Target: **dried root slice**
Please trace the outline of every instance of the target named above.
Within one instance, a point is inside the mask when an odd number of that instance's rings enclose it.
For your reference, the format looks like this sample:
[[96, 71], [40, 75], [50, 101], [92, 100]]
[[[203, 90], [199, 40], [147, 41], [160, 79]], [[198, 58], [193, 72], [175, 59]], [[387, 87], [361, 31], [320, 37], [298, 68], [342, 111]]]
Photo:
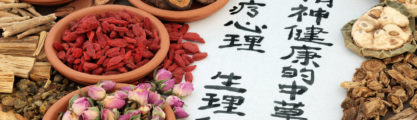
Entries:
[[22, 9], [16, 8], [12, 8], [15, 10], [22, 16], [27, 16], [32, 17], [34, 16], [30, 13]]
[[37, 17], [27, 20], [19, 22], [11, 26], [4, 27], [3, 29], [4, 31], [2, 35], [4, 36], [2, 37], [8, 37], [15, 34], [22, 32], [31, 28], [31, 27], [40, 25], [49, 23], [55, 20], [56, 18], [57, 17], [53, 14], [49, 14], [51, 15]]
[[387, 119], [388, 120], [413, 120], [417, 119], [417, 113], [414, 109], [410, 108], [406, 108], [408, 109], [405, 109], [402, 111]]
[[414, 52], [417, 47], [412, 32], [414, 31], [415, 27], [414, 19], [410, 16], [406, 9], [401, 3], [388, 1], [381, 4], [377, 6], [372, 8], [356, 20], [350, 22], [343, 27], [342, 31], [344, 38], [346, 47], [357, 53], [362, 56], [369, 57], [374, 57], [382, 59], [394, 56], [399, 55], [406, 52]]
[[44, 25], [36, 27], [29, 29], [26, 31], [17, 35], [18, 40], [19, 39], [23, 38], [32, 34], [38, 33], [42, 31], [46, 31], [50, 29], [50, 27], [51, 29], [53, 25], [47, 24], [48, 25]]
[[166, 3], [167, 1], [169, 5], [173, 8], [178, 10], [182, 10], [189, 9], [191, 7], [192, 3], [193, 0], [167, 0]]
[[39, 41], [36, 49], [33, 54], [33, 56], [38, 56], [40, 54], [44, 47], [43, 47], [47, 36], [47, 32], [46, 31], [42, 31], [40, 34]]
[[26, 9], [33, 15], [37, 17], [43, 16], [38, 12], [36, 11], [34, 7], [30, 7]]
[[12, 93], [13, 89], [14, 77], [14, 73], [12, 72], [0, 72], [0, 93]]
[[382, 61], [375, 59], [371, 59], [364, 61], [362, 64], [361, 68], [366, 71], [374, 73], [379, 73], [381, 71], [386, 68], [386, 66]]
[[6, 11], [0, 11], [0, 17], [19, 17], [21, 16], [11, 13], [10, 13]]
[[33, 69], [30, 75], [30, 79], [33, 80], [37, 81], [42, 80], [46, 80], [50, 79], [51, 73], [51, 64], [48, 62], [35, 62]]
[[28, 78], [29, 76], [29, 74], [32, 69], [35, 62], [35, 58], [29, 57], [17, 57], [6, 55], [4, 55], [0, 54], [0, 72], [5, 71], [10, 71], [14, 72], [15, 75], [22, 78]]

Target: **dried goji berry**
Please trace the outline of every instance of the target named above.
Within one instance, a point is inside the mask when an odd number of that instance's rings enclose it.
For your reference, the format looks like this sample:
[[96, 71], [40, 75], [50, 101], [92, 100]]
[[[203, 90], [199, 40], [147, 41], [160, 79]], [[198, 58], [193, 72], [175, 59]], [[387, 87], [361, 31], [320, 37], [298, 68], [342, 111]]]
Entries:
[[116, 71], [107, 71], [102, 74], [104, 75], [109, 75], [120, 74], [120, 72]]
[[80, 48], [73, 48], [72, 51], [72, 56], [76, 58], [78, 58], [82, 56], [83, 54], [82, 49]]
[[69, 45], [66, 43], [62, 43], [61, 45], [63, 46], [64, 50], [68, 50], [69, 49]]
[[122, 73], [124, 73], [128, 71], [125, 67], [119, 67], [117, 70]]
[[149, 59], [145, 59], [140, 62], [135, 65], [138, 67], [140, 67], [149, 62]]
[[190, 32], [188, 32], [183, 35], [183, 39], [187, 40], [192, 41], [203, 43], [205, 43], [204, 39], [200, 37], [200, 35], [196, 33]]
[[198, 47], [199, 46], [195, 44], [190, 42], [185, 42], [181, 44], [183, 45], [182, 46], [184, 49], [193, 53], [199, 53], [200, 51]]
[[193, 76], [191, 72], [186, 72], [185, 75], [185, 81], [192, 83], [193, 81]]
[[175, 64], [176, 62], [179, 66], [184, 67], [186, 66], [184, 61], [180, 55], [179, 54], [175, 54], [174, 58]]
[[[93, 31], [89, 31], [88, 33], [87, 31], [88, 40], [91, 42], [93, 42], [93, 38], [95, 37], [95, 32]], [[84, 36], [83, 35], [83, 37], [84, 37]], [[83, 39], [84, 41], [84, 38]]]
[[174, 70], [179, 67], [178, 66], [177, 64], [173, 64], [167, 68], [167, 70], [173, 72], [173, 70]]
[[163, 66], [166, 70], [172, 63], [172, 60], [166, 59], [163, 64]]
[[98, 65], [104, 64], [103, 63], [106, 58], [106, 56], [101, 56], [99, 60], [97, 62]]
[[187, 24], [186, 24], [182, 25], [182, 27], [180, 29], [180, 33], [183, 34], [187, 33], [189, 28], [189, 25]]
[[92, 74], [96, 75], [100, 75], [104, 70], [104, 69], [100, 67], [98, 68], [94, 70], [93, 70]]
[[65, 52], [66, 51], [59, 51], [57, 56], [58, 56], [59, 59], [64, 60], [65, 60], [65, 55], [66, 57]]
[[136, 65], [134, 64], [129, 63], [125, 65], [127, 66], [125, 67], [127, 67], [132, 70], [135, 69], [136, 69]]
[[198, 61], [206, 58], [208, 55], [207, 53], [197, 53], [193, 55], [192, 59], [196, 61]]
[[106, 51], [105, 56], [109, 57], [113, 57], [118, 55], [120, 50], [120, 47], [113, 47], [115, 48], [110, 48], [110, 49]]
[[191, 57], [185, 54], [182, 55], [183, 58], [191, 63], [195, 62], [194, 61]]
[[183, 50], [177, 50], [173, 53], [178, 54], [184, 54], [186, 52]]
[[64, 47], [59, 43], [55, 41], [53, 42], [53, 46], [57, 52], [58, 51], [64, 50]]
[[[79, 59], [76, 59], [74, 60], [74, 64], [80, 64], [81, 63], [81, 59], [77, 58]], [[75, 69], [75, 68], [74, 67], [74, 69]]]
[[75, 45], [74, 43], [74, 47], [77, 47], [81, 48], [84, 42], [85, 37], [83, 36], [79, 36], [76, 40]]
[[124, 58], [124, 56], [122, 55], [121, 55], [114, 57], [110, 58], [109, 63], [108, 62], [107, 67], [115, 65], [121, 62]]
[[146, 58], [152, 58], [154, 55], [152, 52], [147, 50], [148, 51], [144, 51], [143, 53], [143, 57]]
[[127, 63], [127, 61], [131, 58], [132, 54], [132, 51], [128, 51], [128, 53], [127, 51], [124, 57], [124, 62]]
[[106, 67], [106, 70], [113, 70], [124, 66], [124, 63], [117, 63], [117, 64], [110, 66]]
[[116, 31], [112, 31], [109, 36], [109, 37], [113, 39], [117, 37], [117, 32]]
[[123, 39], [114, 39], [112, 40], [107, 41], [107, 44], [113, 47], [125, 47], [129, 44], [126, 43], [128, 42]]
[[195, 65], [190, 65], [192, 66], [188, 66], [185, 68], [185, 72], [190, 72], [194, 70], [197, 66]]
[[86, 61], [90, 61], [91, 60], [91, 56], [90, 56], [85, 52], [83, 52], [83, 57]]
[[86, 71], [90, 71], [97, 68], [99, 66], [97, 64], [86, 62], [84, 62], [83, 66], [83, 70]]
[[144, 25], [144, 29], [150, 30], [151, 28], [151, 23], [149, 18], [145, 17], [143, 23], [144, 23], [143, 27]]

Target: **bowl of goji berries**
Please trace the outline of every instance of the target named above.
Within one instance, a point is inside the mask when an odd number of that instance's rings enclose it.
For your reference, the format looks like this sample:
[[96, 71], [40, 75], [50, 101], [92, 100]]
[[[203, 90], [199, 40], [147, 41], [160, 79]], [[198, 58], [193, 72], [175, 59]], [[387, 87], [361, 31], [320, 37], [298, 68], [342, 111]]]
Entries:
[[68, 78], [76, 82], [83, 84], [94, 84], [102, 80], [113, 80], [117, 82], [125, 82], [123, 83], [133, 82], [147, 75], [155, 69], [166, 57], [170, 43], [168, 33], [163, 24], [154, 16], [146, 12], [136, 8], [120, 5], [103, 5], [80, 10], [65, 17], [56, 23], [50, 31], [45, 42], [45, 51], [49, 61], [55, 69]]

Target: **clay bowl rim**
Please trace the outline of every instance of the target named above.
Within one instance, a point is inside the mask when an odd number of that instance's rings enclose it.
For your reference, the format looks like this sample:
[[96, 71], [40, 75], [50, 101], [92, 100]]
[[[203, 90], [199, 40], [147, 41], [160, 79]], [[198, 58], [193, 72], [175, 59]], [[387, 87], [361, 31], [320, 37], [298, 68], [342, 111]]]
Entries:
[[176, 22], [190, 22], [200, 20], [205, 18], [215, 13], [225, 6], [229, 1], [230, 0], [216, 0], [216, 2], [210, 4], [199, 8], [188, 10], [181, 11], [169, 10], [158, 8], [153, 6], [146, 3], [141, 0], [128, 0], [132, 5], [138, 8], [146, 11], [164, 20]]
[[[80, 94], [80, 90], [75, 90], [68, 94], [63, 97], [53, 104], [47, 111], [42, 119], [43, 120], [57, 120], [57, 119], [59, 115], [58, 113], [61, 112], [65, 112], [68, 105], [69, 100], [76, 94]], [[166, 120], [175, 120], [175, 116], [173, 111], [171, 107], [167, 104], [165, 104], [164, 110], [166, 114]], [[114, 90], [118, 90], [123, 87], [131, 85], [132, 84], [118, 83], [117, 83]], [[81, 92], [82, 91], [86, 94], [87, 94], [88, 88], [90, 86], [86, 86], [86, 87], [81, 88]], [[92, 84], [91, 86], [93, 86]]]
[[[52, 27], [46, 39], [44, 47], [45, 47], [45, 52], [48, 60], [54, 68], [60, 72], [61, 74], [74, 81], [81, 84], [94, 84], [102, 80], [113, 80], [116, 82], [132, 82], [141, 78], [152, 72], [163, 60], [166, 56], [169, 48], [169, 40], [168, 33], [165, 27], [162, 22], [152, 15], [142, 10], [133, 7], [120, 5], [103, 5], [82, 9], [70, 14], [59, 21]], [[114, 75], [94, 75], [81, 72], [75, 70], [71, 68], [66, 65], [57, 57], [56, 52], [52, 45], [54, 41], [61, 41], [62, 35], [64, 30], [68, 28], [68, 24], [71, 22], [87, 15], [103, 13], [109, 11], [118, 11], [121, 10], [127, 10], [132, 12], [140, 16], [149, 18], [152, 24], [153, 29], [157, 29], [159, 35], [160, 41], [160, 48], [151, 60], [147, 63], [140, 67], [128, 72]]]
[[36, 5], [46, 6], [50, 6], [59, 5], [71, 2], [72, 1], [74, 0], [22, 0], [22, 1]]

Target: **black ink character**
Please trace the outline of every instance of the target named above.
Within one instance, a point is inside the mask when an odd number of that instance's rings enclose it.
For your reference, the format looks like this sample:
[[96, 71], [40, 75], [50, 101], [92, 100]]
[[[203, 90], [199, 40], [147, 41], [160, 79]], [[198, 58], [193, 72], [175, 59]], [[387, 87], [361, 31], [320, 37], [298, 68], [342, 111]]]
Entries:
[[225, 79], [227, 80], [220, 83], [223, 85], [205, 85], [204, 88], [209, 89], [222, 90], [233, 91], [231, 92], [245, 93], [247, 89], [241, 88], [232, 87], [232, 85], [238, 85], [241, 83], [237, 83], [233, 82], [233, 80], [237, 80], [241, 79], [241, 76], [235, 76], [233, 72], [228, 75], [221, 75], [221, 72], [218, 72], [217, 75], [214, 76], [210, 79], [216, 79], [218, 78]]
[[274, 103], [281, 105], [279, 106], [275, 106], [274, 109], [275, 113], [274, 113], [270, 115], [274, 117], [285, 118], [287, 120], [307, 120], [306, 118], [300, 117], [304, 112], [300, 107], [304, 107], [304, 104], [300, 102], [298, 103], [288, 103], [284, 101], [274, 101]]
[[291, 11], [298, 11], [294, 13], [289, 15], [288, 17], [292, 17], [297, 16], [297, 21], [300, 22], [302, 21], [302, 16], [306, 16], [309, 14], [305, 11], [307, 11], [308, 7], [304, 6], [301, 4], [297, 7], [295, 7], [291, 8]]
[[[281, 59], [286, 60], [290, 58], [296, 54], [297, 54], [296, 59], [291, 62], [294, 63], [298, 63], [300, 58], [302, 60], [303, 60], [300, 64], [305, 66], [309, 65], [310, 61], [311, 60], [316, 58], [320, 58], [322, 57], [315, 52], [313, 51], [318, 51], [322, 49], [318, 47], [311, 47], [304, 45], [301, 46], [291, 46], [291, 53], [289, 55], [282, 57], [281, 58]], [[319, 63], [318, 65], [315, 61], [312, 61], [312, 62], [315, 67], [319, 67]]]
[[[262, 29], [267, 29], [267, 25], [263, 25], [260, 27], [256, 25], [255, 24], [255, 28], [251, 28], [247, 27], [241, 25], [238, 21], [234, 22], [235, 21], [231, 20], [229, 21], [223, 25], [225, 26], [229, 26], [233, 24], [236, 28], [242, 30], [250, 32], [258, 33], [258, 34], [262, 33]], [[247, 26], [252, 24], [250, 22], [246, 22], [246, 24]]]
[[251, 0], [248, 2], [241, 2], [239, 3], [239, 7], [235, 6], [233, 6], [233, 8], [228, 11], [232, 14], [230, 15], [233, 15], [239, 13], [245, 6], [246, 4], [247, 6], [247, 8], [251, 10], [247, 12], [247, 15], [252, 18], [256, 17], [259, 13], [257, 9], [259, 8], [257, 7], [263, 7], [267, 5], [264, 3], [255, 3], [255, 0]]
[[261, 46], [260, 44], [264, 38], [263, 36], [247, 35], [244, 36], [245, 40], [248, 44], [245, 44], [243, 45], [248, 46], [248, 48], [237, 48], [237, 50], [244, 50], [255, 51], [261, 53], [265, 53], [265, 51], [260, 49], [254, 49], [255, 46]]
[[229, 44], [227, 45], [220, 45], [219, 48], [234, 47], [238, 46], [242, 46], [242, 44], [238, 44], [235, 42], [239, 42], [239, 37], [241, 37], [237, 34], [227, 34], [224, 36], [229, 38], [230, 39], [225, 39], [222, 41], [229, 41]]
[[283, 67], [282, 72], [282, 77], [287, 78], [293, 78], [297, 76], [297, 69], [296, 68], [292, 68], [291, 64], [290, 66]]
[[224, 95], [223, 97], [223, 101], [226, 101], [221, 103], [224, 104], [228, 105], [224, 107], [226, 110], [217, 110], [213, 112], [216, 113], [221, 113], [232, 114], [236, 114], [240, 116], [244, 116], [246, 114], [242, 112], [240, 112], [232, 111], [237, 109], [237, 107], [234, 107], [235, 105], [238, 106], [242, 105], [244, 102], [245, 98], [241, 96], [234, 96]]
[[310, 10], [310, 14], [308, 15], [315, 17], [316, 17], [316, 24], [319, 25], [320, 25], [322, 18], [326, 18], [326, 19], [328, 18], [330, 13], [328, 11], [324, 10], [321, 8], [320, 7], [317, 11], [313, 10]]
[[198, 118], [195, 120], [210, 120], [210, 117], [205, 117], [203, 118]]
[[206, 106], [202, 106], [197, 109], [202, 110], [213, 108], [218, 107], [221, 105], [219, 104], [213, 104], [216, 103], [221, 99], [215, 97], [218, 95], [214, 93], [206, 93], [206, 96], [208, 96], [208, 98], [202, 98], [202, 100], [207, 102], [207, 105]]
[[278, 92], [288, 94], [290, 95], [290, 100], [294, 100], [296, 99], [296, 95], [301, 95], [307, 91], [309, 89], [306, 87], [301, 85], [297, 85], [295, 81], [293, 81], [292, 85], [289, 85], [279, 84], [279, 87], [280, 91]]
[[[322, 45], [330, 46], [334, 45], [331, 43], [322, 42], [326, 39], [320, 38], [319, 34], [328, 34], [328, 32], [323, 30], [323, 28], [317, 27], [313, 25], [310, 27], [306, 27], [306, 32], [304, 32], [304, 34], [302, 29], [296, 29], [297, 25], [292, 25], [294, 26], [287, 27], [284, 29], [290, 29], [290, 32], [288, 36], [288, 40], [290, 40], [293, 38], [294, 30], [295, 28], [296, 32], [296, 36], [293, 40], [305, 42], [314, 43]], [[302, 35], [304, 36], [301, 36]]]
[[[300, 71], [302, 78], [303, 81], [309, 85], [312, 85], [314, 82], [314, 71], [315, 70], [311, 69], [302, 68]], [[307, 74], [302, 74], [304, 73], [309, 73]]]

